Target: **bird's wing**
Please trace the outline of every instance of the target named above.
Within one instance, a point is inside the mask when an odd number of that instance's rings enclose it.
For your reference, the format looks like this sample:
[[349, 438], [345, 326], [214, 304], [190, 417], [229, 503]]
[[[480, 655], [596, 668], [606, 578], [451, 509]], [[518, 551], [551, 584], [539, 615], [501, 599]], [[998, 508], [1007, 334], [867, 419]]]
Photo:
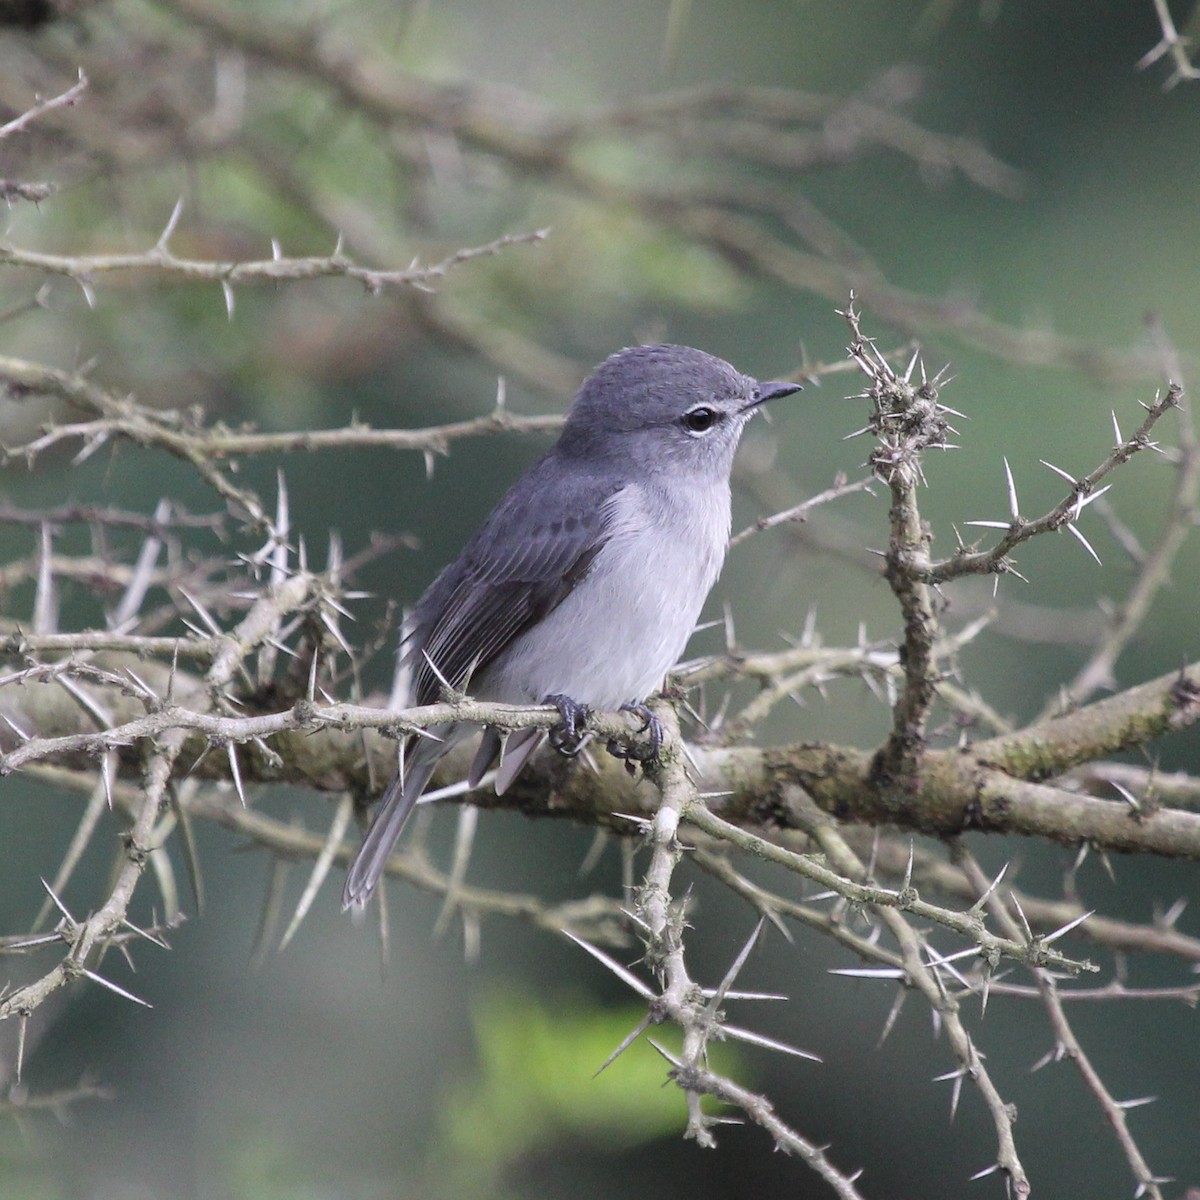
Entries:
[[507, 495], [461, 554], [433, 583], [416, 607], [408, 655], [414, 670], [414, 700], [419, 705], [439, 700], [443, 681], [462, 689], [471, 675], [484, 669], [519, 635], [554, 610], [584, 576], [609, 535], [612, 487], [590, 486], [576, 478], [563, 487], [553, 464], [544, 460], [524, 482]]

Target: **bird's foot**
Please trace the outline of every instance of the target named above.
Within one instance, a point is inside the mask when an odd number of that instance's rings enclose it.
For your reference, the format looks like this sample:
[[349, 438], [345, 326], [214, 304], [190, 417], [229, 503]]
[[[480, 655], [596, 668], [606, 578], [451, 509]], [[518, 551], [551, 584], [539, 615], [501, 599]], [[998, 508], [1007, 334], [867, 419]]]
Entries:
[[607, 748], [610, 754], [625, 761], [626, 769], [631, 775], [635, 773], [635, 763], [647, 764], [658, 759], [663, 740], [663, 730], [659, 719], [644, 703], [626, 703], [621, 706], [620, 711], [630, 713], [641, 719], [642, 723], [637, 734], [648, 733], [648, 739], [644, 742], [627, 741], [615, 738], [608, 741]]
[[559, 723], [549, 729], [548, 738], [551, 745], [561, 754], [567, 757], [574, 757], [579, 753], [588, 737], [586, 726], [590, 715], [588, 707], [580, 704], [566, 695], [557, 694], [545, 697], [545, 703], [552, 704], [558, 709], [561, 718]]

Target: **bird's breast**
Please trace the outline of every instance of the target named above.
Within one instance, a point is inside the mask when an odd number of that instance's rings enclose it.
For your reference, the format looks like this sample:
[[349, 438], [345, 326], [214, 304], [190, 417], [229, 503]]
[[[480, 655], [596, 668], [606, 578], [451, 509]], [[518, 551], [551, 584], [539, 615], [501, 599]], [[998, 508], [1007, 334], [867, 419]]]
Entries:
[[493, 699], [514, 702], [539, 701], [548, 695], [563, 694], [592, 707], [611, 709], [628, 702], [641, 701], [660, 687], [666, 674], [680, 658], [723, 563], [730, 527], [729, 489], [727, 484], [710, 488], [665, 489], [628, 485], [607, 503], [605, 542], [585, 575], [566, 598], [536, 626], [524, 632], [487, 671], [486, 690]]

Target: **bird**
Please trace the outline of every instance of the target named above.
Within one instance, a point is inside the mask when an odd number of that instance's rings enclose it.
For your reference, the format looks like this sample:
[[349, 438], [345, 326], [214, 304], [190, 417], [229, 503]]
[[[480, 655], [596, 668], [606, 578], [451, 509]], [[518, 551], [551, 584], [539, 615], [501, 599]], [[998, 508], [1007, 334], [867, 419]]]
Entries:
[[[731, 527], [730, 475], [742, 430], [762, 404], [801, 390], [793, 381], [758, 382], [712, 354], [683, 345], [655, 344], [624, 348], [603, 361], [584, 382], [569, 408], [557, 442], [512, 485], [461, 552], [429, 585], [404, 624], [400, 661], [409, 672], [411, 705], [436, 704], [450, 688], [490, 702], [557, 705], [562, 719], [548, 737], [563, 753], [578, 751], [587, 709], [640, 712], [653, 738], [661, 736], [644, 703], [660, 687], [682, 653], [723, 565]], [[480, 726], [460, 720], [409, 738], [400, 756], [401, 769], [388, 785], [345, 879], [343, 906], [364, 905], [375, 891], [392, 850], [441, 757]], [[473, 789], [497, 760], [495, 790], [502, 794], [547, 738], [546, 729], [525, 728], [505, 736], [486, 726], [467, 779]]]

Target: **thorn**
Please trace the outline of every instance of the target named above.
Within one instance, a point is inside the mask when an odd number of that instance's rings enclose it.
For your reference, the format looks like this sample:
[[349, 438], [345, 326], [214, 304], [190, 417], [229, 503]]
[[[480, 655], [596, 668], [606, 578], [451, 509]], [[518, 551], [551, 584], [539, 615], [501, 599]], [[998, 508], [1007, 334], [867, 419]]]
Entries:
[[1068, 523], [1065, 527], [1081, 544], [1096, 562], [1098, 565], [1102, 565], [1101, 559], [1084, 535], [1082, 534], [1074, 524]]
[[[724, 999], [734, 1001], [785, 1001], [790, 999], [789, 995], [778, 993], [767, 993], [730, 990], [724, 994]], [[715, 994], [714, 989], [701, 989], [701, 994], [710, 997]]]
[[290, 513], [289, 496], [284, 470], [280, 467], [277, 471], [277, 498], [275, 528], [277, 540], [272, 557], [271, 582], [277, 585], [283, 582], [286, 577], [289, 551], [287, 540], [290, 528]]
[[1014, 523], [1019, 520], [1019, 507], [1015, 483], [1007, 457], [1003, 457], [1006, 478], [1009, 506], [1011, 517]]
[[650, 1025], [652, 1020], [651, 1015], [648, 1013], [621, 1042], [594, 1073], [592, 1079], [596, 1078], [642, 1035]]
[[127, 666], [122, 669], [124, 674], [135, 686], [142, 694], [146, 698], [156, 703], [158, 700], [156, 693], [129, 667]]
[[1135, 813], [1140, 812], [1142, 806], [1140, 800], [1128, 789], [1121, 784], [1111, 779], [1108, 784], [1121, 795], [1128, 805], [1131, 811]]
[[1041, 939], [1043, 944], [1050, 944], [1075, 928], [1080, 925], [1094, 914], [1095, 910], [1090, 910], [1082, 914]]
[[1174, 927], [1187, 906], [1189, 900], [1185, 897], [1180, 897], [1163, 913], [1159, 920], [1161, 926], [1169, 929]]
[[315, 702], [318, 667], [320, 655], [316, 653], [313, 653], [310, 664], [307, 692], [307, 698], [310, 703]]
[[953, 1071], [934, 1077], [934, 1082], [953, 1081], [950, 1111], [950, 1123], [954, 1121], [961, 1096], [962, 1086], [965, 1069], [961, 1067]]
[[310, 909], [320, 888], [328, 874], [353, 814], [353, 797], [346, 793], [339, 803], [320, 851], [314, 863], [308, 880], [291, 919], [279, 942], [278, 951], [282, 952], [291, 941]]
[[21, 1084], [28, 1022], [28, 1013], [23, 1013], [19, 1019], [17, 1048], [15, 1070], [15, 1080], [17, 1084]]
[[113, 790], [114, 758], [111, 752], [102, 756], [100, 766], [102, 784], [104, 788], [107, 807], [111, 811], [113, 807]]
[[823, 1061], [818, 1055], [799, 1049], [788, 1044], [737, 1026], [725, 1024], [721, 1026], [721, 1030], [726, 1036], [768, 1049], [817, 1062]]
[[569, 931], [563, 930], [564, 935], [591, 955], [633, 990], [647, 1000], [652, 1000], [656, 998], [652, 989], [621, 964], [603, 951]]
[[1032, 944], [1035, 939], [1028, 921], [1021, 905], [1015, 893], [1010, 893], [1010, 900], [1017, 913], [1024, 931], [1027, 944]]
[[577, 870], [578, 876], [583, 877], [589, 875], [595, 868], [609, 844], [609, 834], [603, 828], [597, 828], [594, 833], [592, 841]]
[[669, 1063], [677, 1069], [683, 1066], [682, 1061], [673, 1055], [661, 1045], [652, 1039], [647, 1039], [648, 1044], [653, 1048]]
[[231, 741], [226, 745], [231, 775], [243, 809], [247, 807], [245, 795], [243, 788], [235, 743]]
[[894, 1027], [904, 1003], [907, 992], [907, 988], [899, 987], [895, 999], [890, 1009], [879, 1038], [876, 1044], [876, 1049], [881, 1048]]
[[207, 627], [209, 634], [221, 636], [223, 632], [218, 624], [205, 607], [185, 589], [180, 586], [177, 590], [196, 612]]
[[57, 624], [57, 600], [53, 569], [53, 535], [49, 522], [42, 522], [40, 529], [38, 548], [36, 587], [33, 607], [33, 630], [39, 634], [53, 633]]
[[1077, 486], [1078, 482], [1073, 475], [1049, 462], [1045, 460], [1039, 459], [1040, 463], [1059, 475], [1070, 483], [1073, 488]]
[[18, 737], [23, 743], [32, 740], [32, 735], [27, 732], [20, 726], [6, 713], [0, 712], [0, 721], [3, 721]]
[[47, 880], [41, 877], [40, 881], [53, 902], [68, 923], [74, 927], [77, 923], [63, 902], [58, 896]]
[[155, 250], [161, 253], [167, 253], [168, 244], [176, 229], [184, 208], [184, 199], [181, 195], [177, 200], [169, 217], [166, 225], [155, 246]]
[[1008, 872], [1011, 862], [1006, 862], [985, 890], [967, 912], [976, 915], [981, 912], [983, 907]]
[[739, 974], [753, 948], [757, 943], [765, 924], [766, 916], [760, 916], [749, 937], [734, 960], [707, 1006], [709, 1012], [714, 1014]]
[[116, 994], [146, 1008], [153, 1008], [151, 1004], [95, 972], [85, 967], [80, 967], [81, 973], [95, 983], [112, 991]]
[[981, 1179], [995, 1173], [1001, 1169], [999, 1163], [994, 1163], [971, 1176], [970, 1181]]
[[132, 932], [146, 939], [156, 946], [165, 950], [171, 948], [165, 939], [158, 935], [140, 927], [123, 917], [120, 924]]
[[1107, 851], [1101, 851], [1099, 855], [1101, 863], [1110, 881], [1114, 884], [1116, 884], [1115, 872], [1112, 865], [1111, 859]]
[[235, 304], [235, 298], [232, 285], [228, 279], [222, 279], [221, 284], [228, 320], [232, 321], [234, 316]]

